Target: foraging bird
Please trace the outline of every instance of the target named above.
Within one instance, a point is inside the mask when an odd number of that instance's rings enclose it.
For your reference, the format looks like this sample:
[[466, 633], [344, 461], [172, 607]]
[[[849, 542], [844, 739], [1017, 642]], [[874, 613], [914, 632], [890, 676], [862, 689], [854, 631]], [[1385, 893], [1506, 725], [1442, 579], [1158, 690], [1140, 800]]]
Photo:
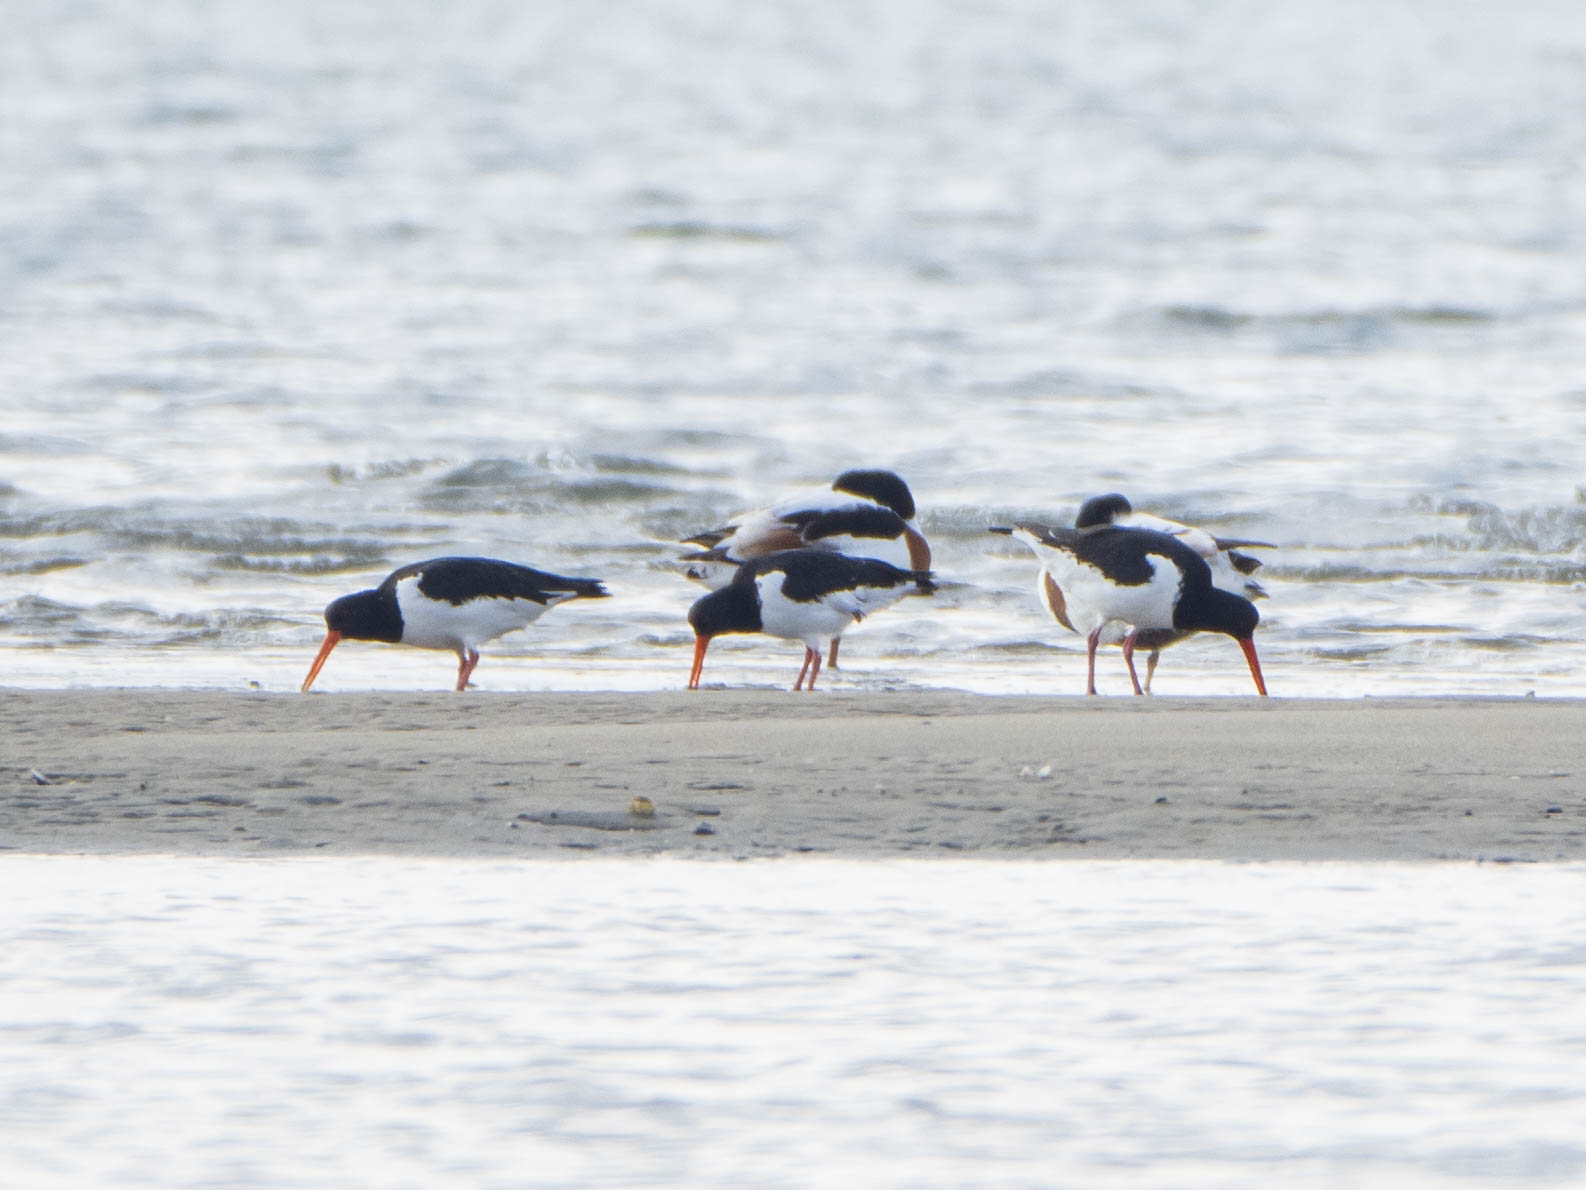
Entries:
[[506, 633], [523, 628], [556, 604], [577, 598], [598, 598], [610, 595], [598, 579], [563, 577], [501, 560], [472, 557], [443, 557], [402, 567], [390, 573], [378, 587], [340, 597], [326, 607], [327, 635], [300, 689], [307, 692], [335, 645], [343, 639], [367, 640], [454, 651], [460, 658], [456, 689], [462, 692], [479, 660], [479, 646]]
[[730, 583], [699, 598], [690, 609], [688, 620], [696, 635], [694, 657], [687, 688], [697, 690], [709, 641], [721, 634], [759, 632], [804, 643], [804, 660], [793, 690], [813, 689], [822, 665], [822, 647], [834, 644], [846, 628], [914, 591], [927, 594], [934, 589], [928, 571], [905, 570], [876, 559], [854, 558], [818, 550], [804, 549], [771, 553], [743, 563]]
[[[1107, 509], [1128, 508], [1122, 497], [1103, 497], [1086, 504], [1073, 530], [1028, 523], [991, 529], [1026, 542], [1041, 562], [1040, 587], [1043, 601], [1060, 624], [1087, 637], [1088, 694], [1095, 694], [1095, 652], [1107, 630], [1121, 631], [1124, 655], [1135, 694], [1144, 694], [1133, 664], [1134, 649], [1141, 644], [1154, 652], [1196, 631], [1218, 631], [1234, 637], [1244, 653], [1259, 694], [1267, 694], [1252, 637], [1260, 615], [1247, 597], [1216, 585], [1212, 565], [1180, 537], [1153, 529], [1115, 526]], [[1155, 668], [1153, 656], [1147, 679]]]
[[[916, 502], [906, 482], [892, 470], [854, 469], [839, 474], [829, 490], [806, 492], [787, 497], [768, 507], [742, 514], [731, 524], [690, 537], [684, 543], [705, 548], [683, 556], [685, 576], [715, 590], [727, 585], [744, 562], [775, 552], [805, 548], [885, 561], [903, 570], [928, 571], [931, 565], [931, 548], [915, 522]], [[837, 641], [833, 641], [829, 665], [837, 665]]]
[[[1230, 539], [1216, 537], [1202, 529], [1134, 510], [1127, 497], [1114, 493], [1086, 500], [1076, 517], [1075, 528], [1083, 531], [1109, 524], [1132, 528], [1152, 529], [1172, 535], [1187, 544], [1207, 562], [1215, 585], [1253, 601], [1267, 597], [1267, 592], [1252, 576], [1263, 562], [1244, 551], [1252, 548], [1277, 549], [1272, 543], [1247, 539]], [[1142, 632], [1136, 645], [1148, 649], [1144, 692], [1149, 694], [1162, 649], [1184, 638], [1189, 634], [1164, 632]], [[1120, 643], [1125, 635], [1123, 627], [1114, 625], [1103, 633], [1102, 643]], [[1051, 611], [1053, 606], [1044, 578], [1040, 585], [1043, 600]]]

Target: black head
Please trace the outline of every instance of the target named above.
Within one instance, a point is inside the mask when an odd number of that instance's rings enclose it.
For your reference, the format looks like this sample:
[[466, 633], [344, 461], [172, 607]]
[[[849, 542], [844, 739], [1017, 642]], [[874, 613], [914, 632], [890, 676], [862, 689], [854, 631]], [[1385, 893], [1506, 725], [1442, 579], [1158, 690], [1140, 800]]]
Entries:
[[752, 581], [741, 581], [749, 572], [741, 569], [738, 577], [726, 586], [703, 596], [691, 606], [688, 616], [688, 622], [698, 638], [710, 638], [722, 634], [759, 632], [762, 627], [757, 591]]
[[1117, 517], [1128, 515], [1133, 509], [1128, 499], [1121, 494], [1113, 493], [1088, 499], [1081, 507], [1075, 521], [1075, 529], [1082, 530], [1113, 524]]
[[1175, 611], [1174, 627], [1184, 630], [1221, 632], [1240, 640], [1250, 639], [1259, 623], [1260, 615], [1254, 604], [1241, 596], [1209, 585], [1191, 597], [1187, 591]]
[[1259, 612], [1250, 601], [1238, 595], [1213, 586], [1196, 591], [1192, 598], [1187, 590], [1182, 594], [1174, 618], [1175, 627], [1185, 630], [1217, 631], [1233, 637], [1243, 652], [1258, 694], [1265, 697], [1267, 690], [1253, 638], [1254, 631], [1260, 621]]
[[328, 629], [343, 638], [396, 643], [401, 640], [403, 624], [393, 592], [380, 587], [343, 596], [331, 602], [326, 608], [325, 619]]
[[856, 469], [845, 471], [833, 481], [832, 490], [869, 498], [891, 509], [905, 520], [911, 520], [917, 515], [914, 499], [906, 482], [893, 471], [874, 469]]

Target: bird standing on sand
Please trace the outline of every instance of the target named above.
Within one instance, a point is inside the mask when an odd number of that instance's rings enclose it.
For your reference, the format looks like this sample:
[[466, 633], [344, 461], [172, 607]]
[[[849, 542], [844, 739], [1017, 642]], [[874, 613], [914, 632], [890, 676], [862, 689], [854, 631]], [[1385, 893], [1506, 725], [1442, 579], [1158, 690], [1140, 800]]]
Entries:
[[697, 690], [709, 641], [721, 634], [759, 632], [804, 643], [804, 661], [793, 690], [813, 689], [821, 668], [823, 647], [834, 644], [846, 628], [914, 591], [927, 594], [934, 589], [927, 571], [905, 570], [876, 559], [856, 558], [817, 550], [803, 549], [771, 553], [743, 563], [730, 583], [699, 598], [690, 610], [688, 620], [696, 635], [694, 659], [687, 688]]
[[443, 557], [402, 567], [390, 573], [378, 587], [340, 597], [326, 607], [327, 635], [300, 689], [307, 692], [334, 647], [343, 639], [378, 641], [455, 652], [460, 660], [455, 690], [463, 692], [479, 659], [479, 646], [506, 633], [526, 627], [554, 605], [576, 598], [601, 598], [609, 594], [599, 580], [559, 576], [506, 561], [473, 557]]
[[[770, 506], [739, 515], [731, 524], [692, 536], [683, 543], [704, 548], [683, 556], [685, 576], [715, 590], [730, 584], [739, 567], [753, 559], [780, 551], [809, 548], [860, 558], [875, 558], [909, 571], [928, 571], [932, 563], [930, 546], [916, 523], [916, 503], [908, 484], [893, 471], [879, 469], [851, 469], [839, 475], [828, 490], [817, 490], [791, 495]], [[837, 665], [838, 642], [834, 639], [828, 664]]]
[[1216, 585], [1210, 563], [1179, 537], [1152, 529], [1121, 527], [1091, 508], [1089, 502], [1073, 530], [1030, 523], [991, 529], [1023, 541], [1041, 560], [1041, 594], [1050, 611], [1065, 626], [1086, 636], [1088, 668], [1087, 694], [1095, 694], [1095, 653], [1106, 629], [1122, 630], [1123, 649], [1135, 694], [1144, 694], [1132, 661], [1136, 646], [1143, 644], [1154, 651], [1196, 631], [1217, 631], [1231, 636], [1240, 644], [1259, 694], [1267, 694], [1252, 636], [1260, 616], [1250, 599]]

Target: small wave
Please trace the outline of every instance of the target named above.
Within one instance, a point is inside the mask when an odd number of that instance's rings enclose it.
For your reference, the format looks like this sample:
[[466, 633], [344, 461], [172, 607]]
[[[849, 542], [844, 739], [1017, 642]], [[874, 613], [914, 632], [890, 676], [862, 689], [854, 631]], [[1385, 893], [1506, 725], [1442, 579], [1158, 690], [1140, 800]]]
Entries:
[[[0, 516], [0, 538], [23, 540], [92, 535], [104, 553], [139, 552], [160, 549], [213, 556], [214, 564], [224, 569], [255, 569], [314, 574], [367, 568], [385, 561], [389, 542], [333, 532], [326, 526], [306, 525], [290, 518], [238, 517], [201, 520], [186, 517], [164, 520], [152, 515], [147, 519], [123, 510], [99, 507], [45, 513], [13, 518]], [[21, 564], [26, 574], [85, 564], [85, 558], [64, 554]]]
[[786, 239], [784, 235], [762, 228], [743, 225], [724, 225], [701, 220], [685, 220], [645, 222], [635, 225], [629, 233], [636, 237], [684, 240], [707, 239], [746, 243], [761, 243], [776, 242]]
[[418, 497], [419, 505], [426, 510], [454, 514], [487, 511], [537, 512], [549, 508], [561, 508], [570, 503], [586, 507], [647, 505], [676, 495], [674, 484], [649, 481], [639, 476], [684, 476], [683, 470], [663, 464], [638, 462], [625, 456], [616, 456], [620, 471], [605, 465], [612, 457], [602, 456], [600, 461], [570, 468], [553, 468], [516, 459], [480, 459], [456, 468], [435, 479]]
[[331, 555], [317, 555], [294, 559], [271, 557], [252, 557], [238, 553], [221, 555], [213, 559], [213, 564], [218, 570], [312, 576], [364, 571], [377, 566], [388, 564], [388, 555], [382, 550], [371, 548], [368, 552], [353, 556], [347, 554]]
[[377, 461], [359, 466], [340, 464], [331, 464], [325, 468], [325, 476], [333, 484], [347, 484], [365, 481], [376, 481], [407, 478], [420, 474], [438, 465], [442, 461], [434, 458], [410, 458], [405, 459]]
[[1286, 328], [1352, 328], [1364, 323], [1400, 323], [1460, 326], [1489, 324], [1498, 320], [1496, 312], [1477, 308], [1435, 305], [1425, 306], [1390, 306], [1357, 310], [1323, 310], [1270, 314], [1258, 314], [1212, 305], [1175, 304], [1162, 307], [1157, 312], [1161, 320], [1193, 329], [1236, 330], [1252, 327]]
[[1217, 305], [1178, 304], [1161, 307], [1145, 315], [1146, 327], [1156, 326], [1187, 333], [1224, 336], [1265, 335], [1271, 339], [1276, 349], [1287, 353], [1308, 354], [1367, 352], [1390, 346], [1401, 337], [1440, 331], [1466, 331], [1498, 322], [1500, 316], [1493, 311], [1471, 307], [1433, 305], [1425, 306], [1391, 306], [1358, 310], [1318, 310], [1272, 314], [1248, 312]]
[[1554, 507], [1508, 512], [1491, 505], [1447, 508], [1449, 514], [1467, 516], [1468, 537], [1439, 539], [1450, 548], [1521, 552], [1533, 554], [1579, 554], [1586, 539], [1586, 507]]
[[0, 575], [14, 576], [47, 574], [52, 572], [77, 568], [90, 564], [91, 559], [75, 556], [56, 556], [26, 560], [0, 562]]
[[254, 641], [262, 632], [299, 628], [301, 623], [264, 609], [248, 608], [215, 609], [201, 613], [163, 613], [145, 605], [114, 601], [83, 605], [71, 604], [35, 595], [27, 595], [0, 603], [0, 629], [18, 638], [52, 646], [104, 644], [159, 645], [215, 642]]

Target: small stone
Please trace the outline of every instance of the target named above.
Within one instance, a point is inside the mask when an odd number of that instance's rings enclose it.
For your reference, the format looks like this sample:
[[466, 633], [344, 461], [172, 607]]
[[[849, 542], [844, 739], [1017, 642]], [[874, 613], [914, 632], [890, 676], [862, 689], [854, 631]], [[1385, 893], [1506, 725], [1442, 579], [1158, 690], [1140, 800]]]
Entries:
[[1037, 770], [1035, 775], [1037, 780], [1043, 781], [1050, 780], [1053, 773], [1052, 766], [1048, 764], [1042, 766]]
[[650, 818], [655, 817], [655, 806], [652, 800], [645, 796], [641, 795], [632, 798], [629, 804], [629, 813], [635, 817]]
[[1022, 779], [1027, 779], [1031, 778], [1035, 775], [1035, 771], [1032, 766], [1026, 765], [1020, 769], [1018, 776]]
[[36, 785], [45, 786], [52, 784], [51, 780], [46, 776], [36, 769], [30, 769], [28, 776]]
[[714, 826], [706, 822], [699, 822], [692, 833], [697, 836], [710, 836], [715, 834]]
[[1164, 804], [1168, 804], [1168, 798], [1165, 796], [1158, 796], [1155, 800], [1154, 804], [1162, 805]]

